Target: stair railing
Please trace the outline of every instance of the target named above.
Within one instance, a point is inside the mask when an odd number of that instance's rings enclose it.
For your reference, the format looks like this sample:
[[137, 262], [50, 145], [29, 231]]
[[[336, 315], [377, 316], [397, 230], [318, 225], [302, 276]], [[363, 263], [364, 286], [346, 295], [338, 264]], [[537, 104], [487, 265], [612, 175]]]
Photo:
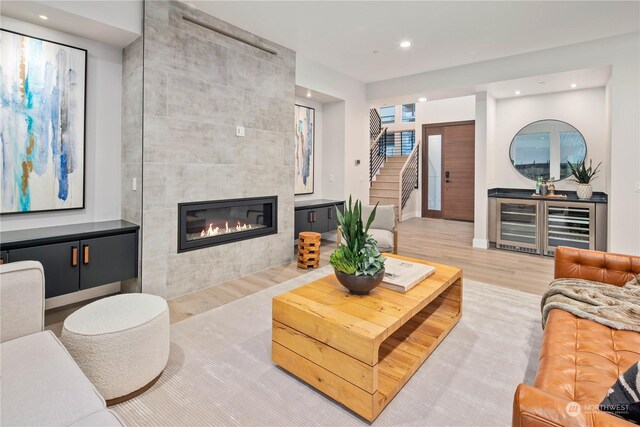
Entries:
[[370, 111], [370, 140], [372, 141], [380, 135], [382, 128], [382, 123], [381, 118], [378, 112], [374, 107]]
[[372, 182], [373, 178], [385, 162], [387, 157], [386, 150], [385, 142], [387, 133], [387, 128], [384, 128], [378, 135], [371, 143], [370, 148], [370, 163], [369, 161], [370, 169], [370, 182]]
[[400, 172], [399, 187], [399, 218], [402, 218], [402, 212], [414, 189], [417, 189], [419, 184], [418, 178], [419, 168], [419, 145], [421, 144], [416, 143], [404, 163]]

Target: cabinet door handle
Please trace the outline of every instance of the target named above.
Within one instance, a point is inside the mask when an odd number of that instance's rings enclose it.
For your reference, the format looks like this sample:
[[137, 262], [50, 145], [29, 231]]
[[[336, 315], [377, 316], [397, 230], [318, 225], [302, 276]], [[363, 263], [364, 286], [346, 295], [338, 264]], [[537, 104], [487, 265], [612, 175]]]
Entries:
[[73, 246], [72, 249], [72, 266], [74, 267], [78, 265], [78, 248], [77, 246]]
[[89, 255], [90, 249], [89, 245], [84, 245], [83, 250], [83, 262], [85, 265], [89, 263]]
[[311, 223], [313, 222], [313, 211], [309, 211], [308, 214], [308, 222]]
[[317, 212], [315, 211], [313, 211], [313, 222], [316, 222], [317, 220]]
[[328, 217], [329, 219], [333, 219], [333, 208], [329, 208], [328, 211]]

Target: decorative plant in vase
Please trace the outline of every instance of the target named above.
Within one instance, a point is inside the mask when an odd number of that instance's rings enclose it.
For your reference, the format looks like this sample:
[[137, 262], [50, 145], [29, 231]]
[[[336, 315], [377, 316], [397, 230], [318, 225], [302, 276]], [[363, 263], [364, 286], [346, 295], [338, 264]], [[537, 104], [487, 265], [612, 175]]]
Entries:
[[339, 239], [344, 238], [344, 244], [340, 241], [336, 250], [330, 255], [330, 263], [334, 268], [338, 281], [353, 294], [365, 295], [380, 284], [384, 277], [384, 258], [378, 250], [376, 241], [368, 233], [369, 228], [374, 221], [377, 208], [377, 204], [369, 216], [365, 225], [361, 216], [362, 210], [362, 203], [358, 199], [353, 204], [350, 196], [343, 213], [336, 209], [339, 225]]
[[592, 167], [592, 158], [589, 162], [589, 167], [587, 168], [584, 161], [573, 165], [570, 161], [567, 162], [571, 170], [571, 172], [574, 181], [578, 183], [576, 194], [579, 199], [590, 199], [593, 192], [592, 187], [590, 182], [595, 179], [602, 162], [601, 162], [594, 168]]

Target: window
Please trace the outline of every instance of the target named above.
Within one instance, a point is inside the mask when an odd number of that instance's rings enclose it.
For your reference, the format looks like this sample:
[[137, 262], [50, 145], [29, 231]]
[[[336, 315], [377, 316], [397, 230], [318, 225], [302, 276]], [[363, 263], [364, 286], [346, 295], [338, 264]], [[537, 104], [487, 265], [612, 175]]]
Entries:
[[402, 106], [402, 122], [415, 122], [415, 104], [405, 104], [403, 105]]
[[381, 107], [380, 110], [381, 121], [383, 124], [387, 124], [394, 123], [395, 121], [395, 107], [393, 106], [387, 106], [385, 107]]

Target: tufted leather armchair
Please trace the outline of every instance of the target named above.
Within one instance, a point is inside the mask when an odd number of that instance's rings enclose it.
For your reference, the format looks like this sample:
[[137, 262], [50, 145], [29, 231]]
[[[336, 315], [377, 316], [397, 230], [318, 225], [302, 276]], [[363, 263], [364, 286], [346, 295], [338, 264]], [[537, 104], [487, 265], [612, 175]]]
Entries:
[[[514, 397], [513, 427], [566, 426], [570, 427], [601, 426], [635, 426], [629, 422], [599, 410], [598, 406], [619, 375], [640, 359], [640, 333], [615, 330], [592, 321], [579, 318], [563, 310], [555, 309], [549, 313], [539, 357], [538, 371], [533, 386], [519, 384]], [[555, 278], [581, 278], [622, 286], [640, 273], [640, 257], [562, 247], [555, 251]]]

